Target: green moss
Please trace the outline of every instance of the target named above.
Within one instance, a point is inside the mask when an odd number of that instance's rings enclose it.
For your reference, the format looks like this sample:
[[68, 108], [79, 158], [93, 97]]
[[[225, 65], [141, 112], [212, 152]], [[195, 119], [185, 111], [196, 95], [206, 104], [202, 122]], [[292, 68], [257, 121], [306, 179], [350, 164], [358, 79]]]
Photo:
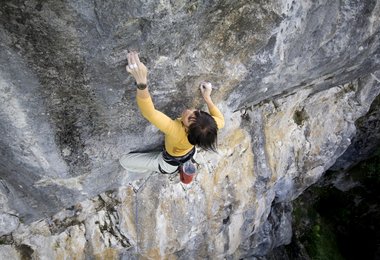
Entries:
[[366, 173], [366, 177], [370, 179], [371, 181], [375, 181], [378, 183], [380, 183], [380, 148], [379, 148], [373, 157], [361, 163], [358, 167], [359, 168], [361, 172]]
[[336, 240], [336, 238], [332, 228], [319, 216], [317, 217], [316, 222], [312, 228], [312, 232], [310, 232], [306, 238], [305, 248], [308, 252], [311, 259], [318, 260], [325, 260], [332, 259], [337, 260], [344, 259], [340, 253]]
[[380, 148], [372, 158], [362, 162], [348, 172], [347, 177], [353, 182], [359, 184], [344, 192], [335, 188], [333, 184], [334, 178], [334, 172], [327, 173], [324, 177], [324, 181], [310, 188], [301, 195], [297, 200], [293, 201], [293, 239], [292, 244], [289, 250], [298, 250], [301, 254], [313, 259], [374, 259], [378, 250], [380, 214], [380, 210], [379, 206], [380, 196], [379, 190], [380, 184]]
[[296, 231], [295, 236], [292, 240], [297, 240], [303, 244], [308, 256], [312, 259], [322, 260], [327, 259], [332, 259], [337, 260], [344, 259], [340, 253], [334, 232], [334, 230], [320, 215], [315, 207], [315, 200], [326, 193], [326, 189], [320, 189], [316, 188], [312, 190], [314, 194], [313, 196], [297, 200], [293, 204], [293, 226]]

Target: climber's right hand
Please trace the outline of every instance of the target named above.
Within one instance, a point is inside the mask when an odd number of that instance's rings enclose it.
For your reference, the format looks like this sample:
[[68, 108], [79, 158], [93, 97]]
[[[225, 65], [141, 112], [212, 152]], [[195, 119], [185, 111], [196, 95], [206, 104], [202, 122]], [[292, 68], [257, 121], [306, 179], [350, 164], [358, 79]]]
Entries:
[[200, 90], [204, 99], [207, 101], [211, 96], [212, 88], [212, 84], [209, 82], [201, 82], [200, 85]]
[[127, 54], [128, 64], [126, 67], [127, 72], [131, 73], [132, 75], [135, 79], [137, 84], [147, 84], [147, 76], [148, 72], [146, 67], [140, 60], [137, 52], [136, 51], [132, 51]]

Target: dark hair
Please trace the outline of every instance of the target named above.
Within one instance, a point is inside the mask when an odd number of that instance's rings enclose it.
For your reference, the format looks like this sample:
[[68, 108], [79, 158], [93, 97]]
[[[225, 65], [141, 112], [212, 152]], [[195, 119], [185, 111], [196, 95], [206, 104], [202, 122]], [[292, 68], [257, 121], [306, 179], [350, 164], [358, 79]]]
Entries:
[[203, 111], [194, 111], [194, 118], [190, 121], [192, 121], [188, 128], [188, 135], [187, 137], [189, 142], [193, 145], [197, 145], [205, 150], [209, 150], [216, 151], [217, 137], [217, 132], [218, 128], [216, 123], [213, 117], [209, 114]]

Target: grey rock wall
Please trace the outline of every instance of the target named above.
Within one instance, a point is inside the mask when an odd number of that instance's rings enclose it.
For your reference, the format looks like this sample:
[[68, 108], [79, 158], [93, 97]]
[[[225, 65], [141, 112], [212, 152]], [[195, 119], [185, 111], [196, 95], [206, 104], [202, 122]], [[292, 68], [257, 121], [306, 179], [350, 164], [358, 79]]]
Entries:
[[[178, 258], [199, 257], [228, 257], [235, 258], [264, 255], [274, 247], [289, 241], [290, 227], [288, 203], [319, 178], [349, 146], [355, 135], [355, 121], [366, 113], [379, 91], [379, 84], [371, 74], [380, 79], [379, 1], [216, 1], [30, 1], [1, 1], [0, 6], [0, 153], [0, 190], [1, 218], [9, 227], [0, 229], [3, 243], [19, 247], [1, 246], [1, 252], [6, 255], [23, 254], [44, 257], [56, 257], [60, 255], [126, 256], [141, 255], [150, 258], [174, 256]], [[209, 80], [218, 88], [213, 93], [214, 100], [226, 116], [226, 128], [221, 131], [219, 154], [201, 153], [202, 161], [197, 180], [192, 186], [185, 187], [160, 175], [154, 175], [145, 182], [139, 182], [133, 187], [144, 187], [136, 196], [117, 160], [121, 154], [136, 150], [154, 149], [162, 145], [162, 136], [142, 118], [136, 108], [133, 81], [125, 72], [126, 54], [129, 49], [138, 49], [149, 70], [149, 84], [157, 108], [175, 118], [185, 106], [203, 108], [197, 86], [201, 80]], [[95, 197], [112, 189], [114, 210]], [[83, 209], [70, 209], [74, 204]]]
[[373, 102], [370, 109], [366, 115], [356, 121], [355, 125], [356, 125], [357, 132], [350, 146], [340, 158], [336, 162], [330, 169], [332, 171], [345, 171], [354, 166], [361, 161], [365, 160], [374, 155], [375, 152], [379, 149], [380, 145], [380, 96], [378, 96]]

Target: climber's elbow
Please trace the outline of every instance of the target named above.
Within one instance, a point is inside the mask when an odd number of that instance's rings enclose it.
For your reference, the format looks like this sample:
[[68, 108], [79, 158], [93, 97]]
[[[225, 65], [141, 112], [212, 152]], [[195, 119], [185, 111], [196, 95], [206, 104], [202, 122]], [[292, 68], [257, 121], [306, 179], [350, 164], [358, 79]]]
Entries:
[[224, 128], [225, 124], [224, 118], [222, 117], [214, 117], [215, 121], [217, 125], [217, 128], [220, 129]]
[[146, 111], [140, 110], [142, 116], [149, 121], [150, 121], [151, 116], [152, 118], [152, 113]]
[[222, 120], [221, 121], [218, 125], [218, 129], [220, 129], [224, 128], [225, 124], [225, 122], [226, 121]]

